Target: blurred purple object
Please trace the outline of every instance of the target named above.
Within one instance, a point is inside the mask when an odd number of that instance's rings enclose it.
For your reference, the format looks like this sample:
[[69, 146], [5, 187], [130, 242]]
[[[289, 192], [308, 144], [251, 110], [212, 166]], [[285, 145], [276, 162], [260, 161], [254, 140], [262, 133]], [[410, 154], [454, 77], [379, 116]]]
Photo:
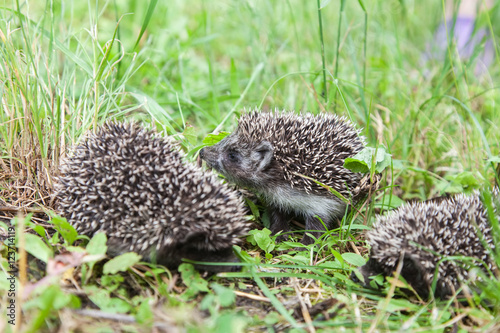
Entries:
[[[494, 57], [493, 45], [488, 32], [485, 28], [481, 28], [474, 33], [475, 19], [470, 17], [457, 17], [455, 24], [453, 26], [453, 19], [447, 20], [446, 24], [441, 23], [435, 34], [432, 42], [427, 45], [426, 50], [422, 58], [426, 62], [430, 60], [444, 60], [447, 55], [448, 41], [448, 37], [453, 38], [456, 44], [459, 55], [462, 60], [469, 60], [477, 47], [481, 47], [481, 44], [485, 38], [486, 40], [483, 51], [482, 49], [476, 59], [475, 73], [480, 74], [484, 73], [492, 62]], [[449, 33], [453, 28], [453, 34], [447, 37], [447, 28]]]

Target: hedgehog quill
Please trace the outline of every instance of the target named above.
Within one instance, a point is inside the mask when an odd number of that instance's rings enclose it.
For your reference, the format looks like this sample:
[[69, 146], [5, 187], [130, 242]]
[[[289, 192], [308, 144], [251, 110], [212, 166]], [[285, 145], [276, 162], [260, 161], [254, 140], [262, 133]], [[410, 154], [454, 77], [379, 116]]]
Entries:
[[[363, 277], [365, 286], [369, 286], [369, 277], [380, 274], [388, 276], [395, 272], [402, 255], [403, 259], [401, 275], [423, 299], [428, 299], [437, 267], [437, 282], [434, 295], [439, 298], [445, 298], [454, 294], [461, 284], [469, 279], [468, 269], [471, 267], [470, 263], [445, 258], [451, 256], [465, 256], [474, 258], [478, 261], [474, 264], [479, 265], [484, 261], [491, 270], [492, 266], [489, 255], [478, 235], [478, 230], [484, 242], [493, 249], [495, 248], [487, 213], [478, 192], [469, 196], [462, 194], [449, 198], [439, 198], [421, 202], [408, 204], [384, 216], [378, 218], [372, 230], [367, 233], [367, 241], [371, 247], [370, 259], [359, 270]], [[355, 282], [360, 282], [354, 273], [350, 276]]]
[[[345, 158], [351, 157], [363, 149], [365, 145], [363, 138], [359, 136], [359, 132], [348, 120], [329, 114], [314, 115], [310, 114], [299, 115], [292, 112], [273, 113], [253, 111], [242, 115], [239, 120], [237, 130], [213, 146], [203, 148], [200, 152], [200, 157], [206, 161], [207, 165], [225, 176], [228, 181], [257, 192], [266, 202], [271, 222], [270, 228], [273, 233], [290, 231], [289, 220], [293, 217], [304, 218], [306, 230], [320, 231], [325, 229], [321, 221], [330, 229], [334, 226], [335, 222], [343, 216], [346, 210], [346, 204], [317, 183], [301, 176], [305, 175], [335, 189], [345, 197], [356, 199], [368, 193], [369, 183], [361, 181], [363, 175], [351, 172], [343, 167]], [[304, 235], [301, 242], [308, 245], [314, 241], [311, 237]], [[316, 237], [320, 236], [321, 232], [311, 232]]]
[[[75, 148], [71, 156], [62, 164], [60, 177], [56, 187], [56, 197], [58, 201], [58, 209], [76, 229], [80, 233], [91, 236], [98, 232], [105, 232], [108, 238], [108, 251], [111, 256], [130, 251], [136, 252], [148, 260], [174, 268], [180, 264], [182, 258], [198, 261], [232, 262], [237, 261], [231, 246], [239, 242], [239, 237], [247, 234], [248, 226], [244, 213], [244, 206], [235, 192], [222, 183], [213, 175], [205, 173], [198, 167], [184, 162], [183, 156], [171, 141], [134, 123], [107, 123]], [[201, 269], [211, 271], [228, 270], [228, 266], [206, 266]]]

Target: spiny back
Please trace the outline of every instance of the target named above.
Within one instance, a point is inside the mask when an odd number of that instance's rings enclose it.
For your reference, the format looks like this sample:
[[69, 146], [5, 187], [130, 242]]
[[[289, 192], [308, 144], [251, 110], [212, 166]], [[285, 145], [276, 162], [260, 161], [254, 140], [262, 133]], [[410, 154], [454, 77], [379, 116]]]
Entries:
[[111, 238], [115, 240], [116, 252], [135, 251], [146, 256], [154, 249], [158, 251], [176, 247], [193, 235], [199, 235], [195, 246], [200, 250], [207, 250], [211, 251], [230, 246], [238, 241], [238, 236], [244, 235], [248, 227], [244, 217], [244, 208], [236, 194], [214, 176], [205, 172], [193, 165], [185, 162], [182, 155], [169, 139], [164, 138], [133, 123], [125, 124], [108, 123], [97, 130], [76, 147], [71, 155], [62, 166], [56, 194], [59, 200], [58, 208], [68, 220], [79, 232], [90, 236], [99, 231], [103, 231]]
[[[371, 257], [381, 264], [387, 273], [395, 270], [401, 253], [404, 252], [425, 268], [424, 278], [428, 285], [433, 281], [435, 267], [441, 259], [448, 256], [465, 256], [477, 258], [491, 265], [488, 253], [478, 235], [478, 230], [483, 236], [483, 241], [491, 247], [495, 247], [486, 210], [477, 192], [470, 196], [462, 194], [449, 198], [409, 204], [379, 218], [371, 231], [367, 233], [367, 241], [372, 246]], [[439, 264], [438, 279], [441, 289], [451, 285], [458, 286], [458, 280], [467, 278], [467, 270], [459, 267], [457, 261], [445, 260]]]
[[298, 175], [303, 174], [331, 187], [348, 197], [348, 187], [351, 191], [358, 185], [361, 175], [347, 170], [343, 166], [345, 158], [353, 156], [363, 149], [365, 144], [363, 138], [359, 136], [359, 131], [348, 120], [326, 113], [315, 116], [311, 114], [299, 115], [292, 112], [277, 112], [271, 113], [254, 111], [241, 115], [238, 124], [237, 133], [240, 137], [243, 145], [266, 140], [272, 144], [274, 149], [274, 157], [284, 173], [284, 178], [293, 187], [303, 189], [308, 193], [325, 193], [324, 189], [315, 183]]

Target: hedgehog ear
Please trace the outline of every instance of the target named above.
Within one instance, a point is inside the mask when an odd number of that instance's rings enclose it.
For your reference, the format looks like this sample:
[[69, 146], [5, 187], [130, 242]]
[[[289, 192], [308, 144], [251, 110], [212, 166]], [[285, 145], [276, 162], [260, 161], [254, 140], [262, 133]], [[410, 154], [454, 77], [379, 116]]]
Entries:
[[273, 155], [273, 147], [269, 141], [262, 141], [256, 148], [255, 150], [257, 154], [258, 164], [258, 170], [261, 170], [268, 166], [271, 162]]

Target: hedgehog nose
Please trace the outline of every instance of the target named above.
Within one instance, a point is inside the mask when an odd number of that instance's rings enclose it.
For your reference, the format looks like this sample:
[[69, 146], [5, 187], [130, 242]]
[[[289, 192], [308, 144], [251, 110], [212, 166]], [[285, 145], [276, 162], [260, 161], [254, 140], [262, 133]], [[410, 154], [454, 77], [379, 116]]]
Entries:
[[204, 157], [204, 149], [206, 148], [202, 148], [199, 152], [199, 156], [202, 160]]

